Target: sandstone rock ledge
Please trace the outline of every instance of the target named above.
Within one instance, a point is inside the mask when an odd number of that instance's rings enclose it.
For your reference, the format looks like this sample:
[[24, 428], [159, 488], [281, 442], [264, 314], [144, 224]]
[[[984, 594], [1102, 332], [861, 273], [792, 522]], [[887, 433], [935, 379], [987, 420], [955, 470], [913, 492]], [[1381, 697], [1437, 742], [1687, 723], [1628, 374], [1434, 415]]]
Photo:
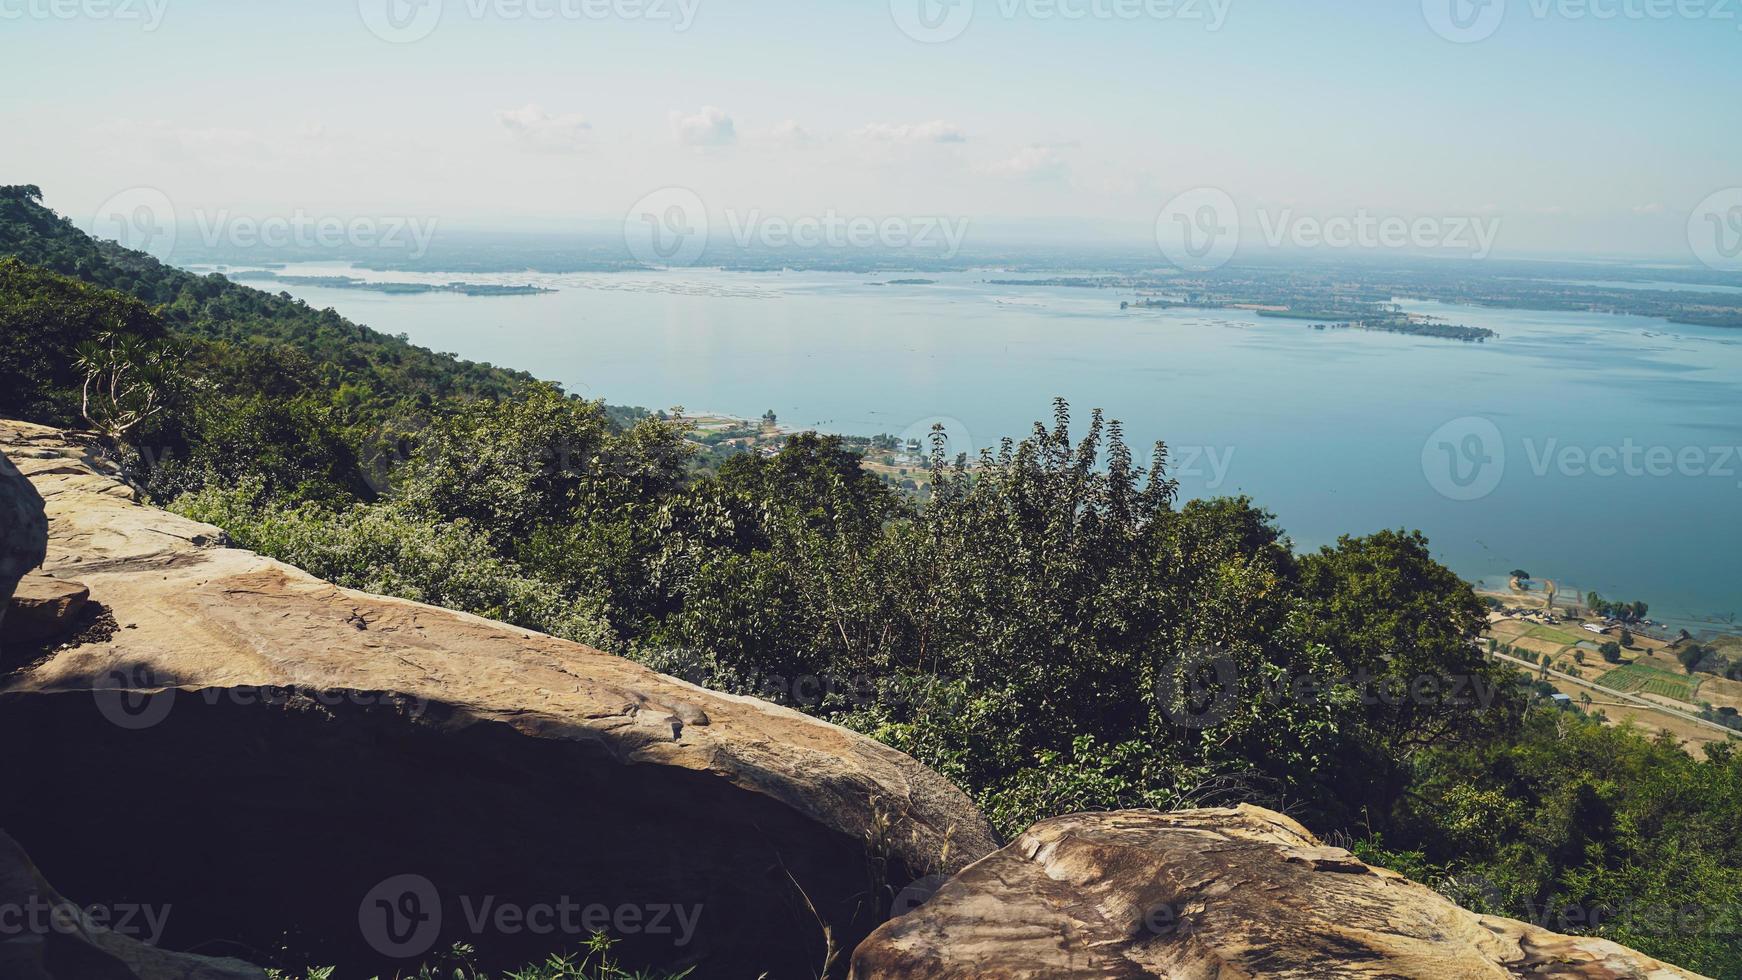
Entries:
[[1604, 940], [1561, 936], [1517, 921], [1473, 914], [1394, 872], [1365, 865], [1345, 850], [1325, 846], [1297, 823], [1271, 811], [1245, 806], [1167, 814], [1145, 811], [1074, 815], [1040, 822], [1006, 848], [964, 870], [921, 907], [884, 925], [859, 947], [852, 962], [854, 980], [972, 980], [1152, 978], [1207, 980], [1226, 978], [1415, 978], [1433, 980], [1541, 977], [1659, 980], [1696, 976]]
[[[811, 975], [824, 958], [823, 924], [846, 951], [881, 921], [892, 893], [925, 874], [950, 874], [997, 847], [992, 829], [961, 791], [911, 759], [872, 740], [759, 700], [713, 693], [591, 648], [444, 609], [346, 590], [249, 551], [225, 547], [221, 530], [141, 505], [74, 439], [45, 428], [0, 421], [0, 447], [47, 502], [47, 574], [83, 584], [114, 627], [0, 676], [0, 742], [9, 754], [0, 776], [0, 823], [67, 892], [88, 901], [130, 899], [174, 907], [166, 947], [266, 951], [285, 941], [342, 965], [341, 975], [391, 975], [424, 952], [464, 940], [514, 966], [581, 943], [586, 936], [477, 925], [476, 908], [576, 905], [631, 911], [610, 920], [628, 962], [703, 965], [697, 976]], [[412, 941], [371, 933], [371, 909], [404, 907], [379, 886], [416, 875], [440, 930]], [[649, 927], [657, 907], [700, 908], [691, 941]]]

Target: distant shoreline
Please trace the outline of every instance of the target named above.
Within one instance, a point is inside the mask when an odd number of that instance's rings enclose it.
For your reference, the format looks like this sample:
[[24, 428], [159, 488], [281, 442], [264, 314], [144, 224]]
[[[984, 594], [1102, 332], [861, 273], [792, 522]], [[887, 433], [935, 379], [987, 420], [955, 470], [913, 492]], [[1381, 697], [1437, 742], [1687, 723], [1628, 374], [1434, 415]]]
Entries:
[[229, 271], [220, 268], [213, 271], [237, 283], [274, 282], [291, 285], [376, 292], [387, 294], [406, 295], [445, 292], [477, 297], [533, 295], [555, 293], [555, 289], [527, 284], [492, 284], [455, 281], [443, 284], [410, 282], [370, 281], [351, 276], [302, 276], [286, 275], [270, 269]]

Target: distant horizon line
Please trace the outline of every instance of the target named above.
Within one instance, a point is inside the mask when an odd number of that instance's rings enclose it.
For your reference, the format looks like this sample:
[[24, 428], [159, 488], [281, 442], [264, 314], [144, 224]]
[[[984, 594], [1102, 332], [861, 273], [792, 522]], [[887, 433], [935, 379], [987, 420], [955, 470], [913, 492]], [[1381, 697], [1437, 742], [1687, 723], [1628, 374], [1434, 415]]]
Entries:
[[[1499, 262], [1548, 263], [1704, 272], [1719, 280], [1736, 280], [1740, 274], [1707, 267], [1691, 256], [1666, 253], [1621, 253], [1597, 250], [1581, 252], [1544, 249], [1497, 249], [1487, 257], [1374, 247], [1274, 248], [1260, 244], [1241, 247], [1229, 267], [1251, 262], [1280, 261], [1304, 264], [1334, 265], [1354, 261], [1366, 263], [1390, 260], [1479, 267]], [[1087, 236], [1048, 240], [1015, 236], [981, 234], [952, 256], [922, 249], [884, 248], [853, 249], [857, 254], [895, 258], [905, 254], [927, 263], [947, 262], [971, 266], [977, 258], [993, 263], [999, 258], [990, 251], [1051, 251], [1133, 259], [1152, 255], [1158, 267], [1172, 264], [1152, 242], [1128, 239], [1099, 241]], [[487, 240], [492, 237], [558, 242], [567, 240], [595, 245], [623, 245], [622, 229], [578, 229], [564, 230], [466, 224], [444, 226], [442, 234]], [[706, 255], [820, 256], [841, 254], [843, 249], [829, 245], [742, 246], [730, 241], [709, 244]], [[173, 251], [176, 258], [230, 254], [301, 256], [316, 249], [296, 245], [204, 246], [196, 244]], [[380, 245], [329, 248], [337, 262], [363, 255], [401, 257], [407, 252], [404, 248]], [[306, 257], [290, 261], [318, 261]], [[707, 267], [706, 261], [691, 264]]]

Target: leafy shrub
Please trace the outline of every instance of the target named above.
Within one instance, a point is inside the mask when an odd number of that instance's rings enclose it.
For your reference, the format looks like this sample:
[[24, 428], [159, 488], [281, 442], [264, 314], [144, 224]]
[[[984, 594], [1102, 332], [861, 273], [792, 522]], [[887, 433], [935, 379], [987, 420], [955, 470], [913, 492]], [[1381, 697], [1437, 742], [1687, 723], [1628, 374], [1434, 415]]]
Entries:
[[492, 551], [485, 537], [463, 519], [452, 523], [423, 521], [397, 504], [357, 505], [334, 511], [316, 504], [289, 506], [263, 501], [263, 485], [257, 480], [229, 489], [213, 486], [177, 499], [170, 508], [178, 514], [223, 527], [237, 544], [289, 563], [320, 577], [351, 588], [448, 607], [608, 649], [618, 643], [607, 624], [602, 603], [535, 576]]

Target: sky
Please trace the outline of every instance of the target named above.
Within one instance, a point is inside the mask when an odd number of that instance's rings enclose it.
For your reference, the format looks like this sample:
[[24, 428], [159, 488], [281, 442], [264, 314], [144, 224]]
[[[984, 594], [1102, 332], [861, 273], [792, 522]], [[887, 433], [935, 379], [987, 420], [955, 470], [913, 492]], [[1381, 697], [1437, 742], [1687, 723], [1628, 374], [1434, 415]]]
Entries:
[[297, 215], [435, 217], [454, 227], [558, 230], [612, 225], [664, 187], [692, 190], [714, 215], [963, 217], [989, 235], [1142, 242], [1173, 200], [1209, 189], [1227, 196], [1248, 228], [1318, 217], [1497, 221], [1496, 253], [1654, 257], [1691, 263], [1690, 223], [1742, 182], [1742, 0], [576, 0], [0, 0], [0, 182], [40, 184], [47, 203], [85, 225], [119, 194], [161, 192], [180, 222]]

